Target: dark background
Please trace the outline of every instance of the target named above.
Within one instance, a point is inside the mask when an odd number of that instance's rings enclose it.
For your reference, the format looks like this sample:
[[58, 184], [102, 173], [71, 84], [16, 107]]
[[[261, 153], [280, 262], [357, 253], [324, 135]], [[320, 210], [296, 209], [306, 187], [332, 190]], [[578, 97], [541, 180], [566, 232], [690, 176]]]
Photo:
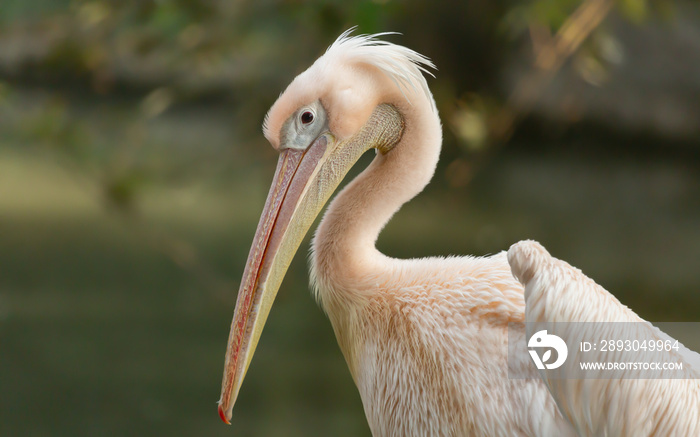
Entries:
[[576, 265], [646, 319], [654, 321], [697, 321], [700, 303], [700, 9], [697, 2], [636, 0], [418, 1], [132, 1], [4, 0], [0, 8], [0, 436], [193, 435], [291, 436], [369, 434], [359, 398], [327, 320], [309, 295], [304, 243], [283, 284], [234, 411], [231, 428], [223, 425], [215, 413], [225, 348], [238, 283], [277, 158], [259, 131], [265, 112], [294, 76], [308, 67], [341, 32], [357, 24], [359, 33], [402, 32], [385, 38], [423, 53], [437, 64], [436, 79], [429, 78], [446, 132], [441, 162], [432, 185], [398, 213], [380, 237], [379, 249], [395, 257], [495, 253], [524, 238], [538, 239], [555, 256]]

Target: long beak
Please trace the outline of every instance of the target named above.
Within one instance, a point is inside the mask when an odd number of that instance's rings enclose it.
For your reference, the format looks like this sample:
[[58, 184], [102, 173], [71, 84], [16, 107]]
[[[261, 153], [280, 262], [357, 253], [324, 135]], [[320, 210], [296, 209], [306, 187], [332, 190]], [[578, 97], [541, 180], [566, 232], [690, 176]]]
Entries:
[[275, 297], [286, 272], [300, 244], [316, 217], [345, 175], [361, 155], [370, 148], [376, 148], [383, 152], [390, 150], [399, 140], [403, 131], [403, 120], [396, 109], [389, 105], [379, 105], [361, 131], [347, 141], [337, 142], [331, 133], [323, 133], [305, 150], [285, 149], [281, 152], [273, 182], [257, 229], [242, 278], [228, 341], [221, 395], [218, 405], [219, 416], [229, 425], [233, 407]]

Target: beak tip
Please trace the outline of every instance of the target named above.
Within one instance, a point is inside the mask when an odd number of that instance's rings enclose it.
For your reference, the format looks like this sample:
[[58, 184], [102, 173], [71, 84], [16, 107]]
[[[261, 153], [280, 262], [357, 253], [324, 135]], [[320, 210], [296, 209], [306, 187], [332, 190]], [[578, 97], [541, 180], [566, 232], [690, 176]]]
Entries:
[[229, 418], [228, 418], [226, 413], [223, 408], [222, 405], [219, 405], [218, 408], [218, 412], [220, 417], [223, 421], [225, 423], [228, 425], [231, 425]]

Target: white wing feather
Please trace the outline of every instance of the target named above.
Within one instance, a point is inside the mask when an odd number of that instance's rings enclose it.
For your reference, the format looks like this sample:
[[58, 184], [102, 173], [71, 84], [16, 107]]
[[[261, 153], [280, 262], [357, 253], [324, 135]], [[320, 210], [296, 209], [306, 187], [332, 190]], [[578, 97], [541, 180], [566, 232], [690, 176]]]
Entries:
[[[700, 355], [681, 346], [680, 350], [666, 353], [669, 361], [683, 361], [685, 379], [547, 379], [546, 373], [540, 372], [563, 415], [570, 421], [581, 436], [700, 436]], [[514, 275], [525, 287], [526, 322], [645, 322], [638, 315], [622, 304], [615, 297], [577, 269], [553, 257], [535, 241], [523, 241], [512, 246], [508, 253], [508, 260]], [[667, 340], [671, 338], [648, 322], [641, 327], [646, 338]], [[589, 330], [602, 324], [586, 324]], [[581, 335], [570, 330], [563, 335]], [[601, 332], [598, 338], [605, 338]]]

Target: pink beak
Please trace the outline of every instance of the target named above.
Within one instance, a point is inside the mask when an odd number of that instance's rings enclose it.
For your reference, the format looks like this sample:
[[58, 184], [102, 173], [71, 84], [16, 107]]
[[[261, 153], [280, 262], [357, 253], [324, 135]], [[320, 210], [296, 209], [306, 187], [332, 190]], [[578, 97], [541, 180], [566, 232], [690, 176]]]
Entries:
[[[328, 140], [326, 136], [322, 135], [314, 141], [312, 145], [304, 150], [287, 148], [281, 151], [273, 182], [260, 219], [245, 267], [240, 287], [228, 341], [221, 395], [218, 409], [220, 417], [229, 425], [233, 407], [271, 305], [278, 290], [266, 287], [271, 274], [279, 274], [281, 269], [273, 267], [291, 220], [296, 210], [300, 199], [326, 151]], [[290, 256], [286, 266], [282, 266], [281, 275], [285, 273], [291, 258]], [[293, 254], [297, 248], [290, 248]]]

